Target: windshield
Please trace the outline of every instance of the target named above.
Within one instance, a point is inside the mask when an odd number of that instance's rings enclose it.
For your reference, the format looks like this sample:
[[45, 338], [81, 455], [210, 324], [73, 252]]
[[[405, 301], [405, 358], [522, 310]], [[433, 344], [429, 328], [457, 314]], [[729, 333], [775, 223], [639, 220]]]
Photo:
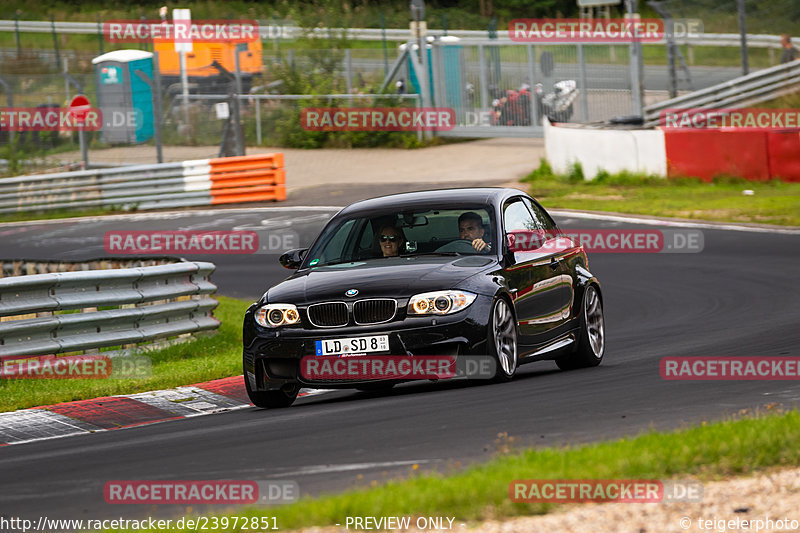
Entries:
[[408, 211], [391, 211], [346, 217], [327, 227], [321, 236], [306, 256], [303, 267], [315, 267], [359, 261], [376, 260], [389, 258], [428, 255], [483, 255], [493, 253], [495, 249], [490, 212], [488, 206], [465, 206], [460, 208], [438, 209], [426, 208]]

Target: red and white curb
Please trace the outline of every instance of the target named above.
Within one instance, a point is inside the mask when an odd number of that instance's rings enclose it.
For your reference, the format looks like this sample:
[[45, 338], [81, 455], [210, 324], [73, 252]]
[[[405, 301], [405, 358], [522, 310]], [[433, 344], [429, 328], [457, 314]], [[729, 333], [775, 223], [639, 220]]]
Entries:
[[[0, 446], [25, 443], [82, 434], [113, 430], [245, 408], [252, 406], [244, 389], [242, 375], [170, 389], [76, 401], [0, 414]], [[304, 397], [329, 392], [325, 390], [302, 389], [299, 396]]]

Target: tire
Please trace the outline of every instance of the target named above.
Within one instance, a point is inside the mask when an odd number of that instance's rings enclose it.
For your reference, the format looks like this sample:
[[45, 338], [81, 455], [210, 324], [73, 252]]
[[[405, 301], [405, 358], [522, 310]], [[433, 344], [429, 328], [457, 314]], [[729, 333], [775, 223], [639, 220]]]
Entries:
[[265, 408], [285, 408], [291, 406], [296, 399], [299, 392], [300, 387], [296, 384], [292, 387], [291, 392], [283, 390], [271, 391], [252, 391], [245, 368], [243, 376], [247, 393], [250, 400], [256, 407]]
[[495, 359], [496, 367], [493, 382], [506, 382], [512, 379], [516, 371], [518, 363], [517, 324], [512, 310], [506, 299], [499, 298], [494, 301], [489, 319], [488, 335], [487, 342], [490, 354]]
[[579, 339], [575, 351], [567, 356], [556, 360], [558, 367], [563, 370], [567, 370], [598, 366], [603, 360], [605, 349], [605, 334], [603, 310], [599, 290], [593, 285], [588, 285], [584, 292], [581, 310]]

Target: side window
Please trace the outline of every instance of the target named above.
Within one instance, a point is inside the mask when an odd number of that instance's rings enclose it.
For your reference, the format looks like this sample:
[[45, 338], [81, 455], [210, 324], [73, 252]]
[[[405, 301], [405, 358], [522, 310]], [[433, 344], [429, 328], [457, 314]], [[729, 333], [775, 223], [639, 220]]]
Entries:
[[504, 211], [503, 223], [505, 232], [510, 232], [516, 230], [532, 230], [539, 229], [537, 225], [524, 203], [520, 200], [515, 200], [505, 206]]
[[550, 216], [539, 205], [527, 198], [523, 198], [523, 201], [527, 206], [535, 219], [538, 229], [555, 230], [557, 226]]

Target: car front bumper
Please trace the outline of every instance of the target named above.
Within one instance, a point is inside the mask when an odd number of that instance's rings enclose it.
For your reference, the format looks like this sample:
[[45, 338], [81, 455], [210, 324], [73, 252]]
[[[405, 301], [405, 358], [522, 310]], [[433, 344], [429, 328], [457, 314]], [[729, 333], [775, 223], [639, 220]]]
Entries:
[[315, 341], [378, 335], [389, 335], [389, 353], [371, 355], [417, 356], [428, 355], [487, 355], [487, 330], [492, 301], [491, 297], [480, 295], [468, 308], [451, 315], [408, 317], [381, 324], [330, 328], [307, 328], [303, 327], [265, 328], [255, 323], [253, 316], [256, 306], [252, 306], [246, 313], [244, 321], [244, 364], [246, 376], [253, 390], [275, 390], [298, 384], [312, 388], [351, 388], [361, 383], [373, 383], [374, 381], [355, 380], [315, 381], [304, 379], [300, 370], [300, 361], [304, 356], [316, 356]]

